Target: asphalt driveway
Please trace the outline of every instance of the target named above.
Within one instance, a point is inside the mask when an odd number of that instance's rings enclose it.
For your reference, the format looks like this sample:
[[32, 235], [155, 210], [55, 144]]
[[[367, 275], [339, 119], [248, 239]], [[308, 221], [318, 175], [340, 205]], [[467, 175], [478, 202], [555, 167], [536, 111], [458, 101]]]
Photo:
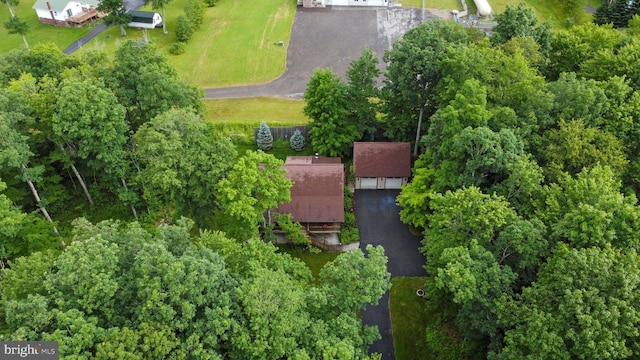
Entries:
[[[355, 207], [356, 217], [360, 231], [360, 243], [363, 250], [367, 244], [383, 246], [388, 257], [388, 269], [392, 276], [427, 276], [423, 266], [426, 262], [425, 258], [419, 251], [421, 237], [414, 235], [409, 231], [407, 226], [400, 221], [399, 214], [400, 208], [394, 203], [399, 190], [357, 190], [355, 194]], [[368, 306], [362, 314], [363, 322], [368, 325], [377, 325], [382, 336], [382, 339], [372, 344], [369, 351], [383, 354], [383, 360], [394, 360], [395, 358], [389, 313], [389, 293], [387, 292], [380, 301], [378, 306]]]

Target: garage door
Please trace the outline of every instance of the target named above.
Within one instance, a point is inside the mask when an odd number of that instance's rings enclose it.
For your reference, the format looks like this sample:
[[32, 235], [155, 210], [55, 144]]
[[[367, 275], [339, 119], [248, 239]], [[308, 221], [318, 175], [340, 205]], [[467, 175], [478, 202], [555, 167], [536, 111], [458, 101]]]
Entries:
[[387, 178], [386, 180], [385, 189], [400, 189], [402, 185], [403, 179], [404, 178]]
[[362, 189], [376, 189], [377, 187], [377, 178], [361, 178], [361, 182], [360, 187]]

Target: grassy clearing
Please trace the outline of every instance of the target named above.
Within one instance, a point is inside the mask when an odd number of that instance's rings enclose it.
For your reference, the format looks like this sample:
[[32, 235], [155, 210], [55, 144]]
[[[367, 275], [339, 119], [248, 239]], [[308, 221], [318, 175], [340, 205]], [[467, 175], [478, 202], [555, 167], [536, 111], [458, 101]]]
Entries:
[[[459, 10], [463, 10], [460, 0], [425, 0], [425, 8], [440, 9], [447, 9], [451, 10], [455, 9]], [[422, 0], [400, 0], [400, 2], [403, 6], [410, 7], [422, 7]], [[473, 3], [473, 0], [467, 0], [467, 5], [471, 5], [470, 2]]]
[[416, 295], [416, 290], [424, 287], [425, 277], [396, 277], [392, 279], [392, 286], [390, 292], [390, 314], [394, 339], [394, 346], [397, 360], [412, 360], [417, 358], [428, 359], [428, 351], [426, 343], [425, 325], [432, 321], [426, 308], [424, 299]]
[[299, 100], [293, 100], [281, 98], [262, 98], [224, 99], [204, 100], [206, 111], [204, 118], [211, 123], [220, 132], [228, 135], [237, 143], [248, 143], [247, 149], [256, 149], [253, 140], [253, 127], [259, 127], [263, 119], [270, 127], [283, 126], [306, 125], [310, 120], [302, 113], [306, 102]]
[[[561, 9], [559, 2], [556, 0], [488, 0], [494, 14], [504, 12], [507, 6], [516, 6], [523, 1], [535, 10], [539, 19], [544, 20], [550, 19], [555, 26], [564, 26], [566, 16]], [[446, 9], [454, 10], [452, 9], [462, 10], [461, 0], [425, 0], [425, 8]], [[404, 0], [400, 2], [405, 6], [416, 7], [422, 7], [422, 0]], [[477, 11], [473, 0], [465, 0], [471, 14]], [[597, 8], [602, 4], [602, 0], [587, 0], [587, 5]], [[591, 15], [585, 15], [584, 21], [589, 21]]]
[[392, 279], [389, 304], [395, 352], [397, 360], [406, 360], [421, 359], [426, 360], [449, 359], [480, 359], [485, 352], [482, 341], [466, 341], [459, 336], [453, 320], [443, 323], [442, 318], [443, 314], [431, 303], [425, 298], [417, 296], [416, 291], [424, 288], [428, 277], [397, 277]]
[[[278, 77], [286, 70], [286, 47], [274, 45], [274, 42], [283, 41], [288, 44], [297, 3], [291, 0], [275, 0], [255, 2], [222, 0], [214, 7], [205, 9], [205, 21], [187, 45], [185, 54], [176, 56], [168, 54], [168, 50], [176, 40], [175, 31], [178, 16], [184, 14], [185, 0], [174, 0], [165, 9], [168, 35], [164, 35], [161, 29], [147, 30], [147, 35], [169, 59], [184, 81], [200, 87], [217, 87], [233, 85], [265, 83]], [[102, 49], [111, 54], [122, 39], [117, 28], [110, 28], [87, 45], [88, 49]], [[140, 39], [144, 37], [144, 31], [129, 29], [126, 39]], [[143, 10], [151, 10], [150, 6], [144, 6]]]
[[303, 109], [305, 105], [305, 101], [280, 98], [270, 98], [261, 97], [257, 98], [227, 99], [205, 100], [203, 101], [206, 107], [206, 113], [205, 118], [212, 123], [233, 123], [242, 122], [250, 124], [253, 126], [259, 126], [261, 121], [266, 121], [269, 126], [279, 126], [302, 125], [306, 124], [310, 121], [303, 113]]
[[309, 252], [306, 247], [302, 246], [284, 245], [279, 245], [278, 247], [281, 251], [289, 254], [293, 257], [301, 259], [309, 267], [312, 272], [314, 279], [318, 279], [319, 273], [322, 268], [327, 262], [332, 261], [341, 253], [337, 252], [321, 252], [316, 254]]
[[[75, 41], [86, 34], [100, 23], [93, 23], [82, 28], [64, 28], [40, 23], [36, 13], [32, 8], [36, 0], [22, 0], [19, 5], [14, 7], [15, 12], [19, 18], [27, 22], [30, 28], [30, 32], [26, 36], [28, 42], [31, 47], [39, 43], [47, 43], [51, 42], [55, 44], [62, 50], [63, 50]], [[9, 35], [6, 29], [2, 26], [0, 29], [0, 53], [5, 53], [13, 49], [21, 49], [25, 47], [21, 35]], [[0, 6], [0, 23], [4, 23], [9, 20], [10, 16], [9, 9], [3, 2]]]

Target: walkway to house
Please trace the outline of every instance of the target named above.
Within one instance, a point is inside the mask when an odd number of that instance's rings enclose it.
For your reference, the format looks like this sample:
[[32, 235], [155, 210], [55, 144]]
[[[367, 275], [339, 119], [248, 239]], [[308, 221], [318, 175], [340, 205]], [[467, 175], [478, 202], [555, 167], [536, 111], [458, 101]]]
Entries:
[[[392, 276], [427, 276], [423, 266], [426, 262], [425, 258], [419, 251], [421, 237], [411, 234], [407, 226], [400, 221], [399, 214], [400, 208], [394, 203], [399, 190], [357, 190], [355, 194], [355, 207], [356, 217], [360, 231], [361, 249], [365, 248], [367, 244], [382, 245], [385, 249], [385, 254], [389, 257], [388, 268]], [[362, 314], [363, 322], [368, 325], [377, 325], [383, 338], [376, 342], [370, 347], [370, 351], [383, 354], [383, 360], [394, 360], [395, 358], [389, 313], [389, 294], [387, 293], [380, 301], [379, 305], [367, 307]]]

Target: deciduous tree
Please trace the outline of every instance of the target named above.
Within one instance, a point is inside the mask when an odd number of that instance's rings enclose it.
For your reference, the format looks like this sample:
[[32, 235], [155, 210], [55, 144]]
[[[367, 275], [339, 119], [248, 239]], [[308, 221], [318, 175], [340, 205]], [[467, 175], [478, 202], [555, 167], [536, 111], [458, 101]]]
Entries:
[[200, 228], [209, 227], [209, 220], [215, 210], [219, 208], [219, 199], [216, 184], [229, 170], [236, 155], [235, 150], [229, 140], [214, 135], [212, 128], [193, 112], [183, 109], [173, 109], [157, 117], [140, 128], [134, 136], [136, 144], [136, 155], [141, 166], [137, 178], [144, 191], [143, 196], [154, 209], [169, 209], [175, 205], [181, 214], [193, 217]]
[[366, 246], [367, 258], [362, 250], [356, 250], [344, 253], [325, 265], [320, 272], [320, 277], [325, 293], [331, 294], [327, 299], [328, 305], [335, 313], [360, 311], [364, 309], [365, 304], [377, 304], [379, 299], [391, 288], [390, 275], [387, 269], [387, 258], [384, 254], [384, 249], [380, 246], [375, 247], [370, 244]]
[[26, 35], [30, 30], [29, 25], [24, 21], [19, 19], [14, 10], [13, 7], [19, 5], [19, 0], [2, 0], [7, 6], [9, 10], [11, 16], [9, 20], [2, 25], [7, 29], [9, 34], [20, 34], [23, 40], [26, 49], [29, 49], [29, 45], [26, 39]]
[[425, 126], [421, 123], [437, 110], [433, 101], [436, 85], [440, 79], [441, 73], [437, 65], [438, 58], [449, 45], [464, 44], [468, 39], [462, 27], [455, 23], [442, 20], [432, 20], [424, 23], [417, 27], [410, 30], [400, 39], [394, 43], [392, 49], [385, 53], [384, 60], [387, 64], [382, 95], [383, 103], [382, 108], [387, 117], [384, 119], [385, 135], [395, 141], [415, 141], [414, 156], [418, 156], [416, 151], [422, 128], [428, 128], [428, 122]]
[[156, 10], [160, 9], [162, 12], [162, 16], [163, 32], [165, 35], [169, 33], [168, 32], [166, 28], [166, 19], [167, 19], [165, 15], [165, 6], [169, 4], [172, 0], [146, 0], [143, 2], [147, 5], [151, 3], [152, 9]]
[[127, 10], [123, 0], [101, 0], [97, 9], [107, 14], [103, 19], [103, 20], [107, 26], [114, 25], [118, 25], [120, 29], [121, 36], [126, 36], [126, 31], [123, 26], [131, 22], [132, 18], [131, 14], [127, 13]]
[[346, 86], [332, 69], [327, 68], [315, 71], [308, 84], [304, 95], [306, 103], [304, 110], [305, 115], [311, 119], [310, 130], [312, 145], [315, 152], [326, 156], [344, 156], [350, 153], [353, 142], [359, 140], [358, 129], [355, 123], [348, 118], [347, 90]]
[[270, 209], [274, 209], [281, 203], [291, 201], [290, 190], [292, 182], [284, 176], [285, 170], [281, 168], [284, 163], [272, 155], [259, 151], [248, 151], [240, 158], [223, 179], [218, 182], [216, 189], [219, 194], [219, 200], [222, 206], [222, 218], [218, 220], [224, 229], [231, 237], [242, 241], [258, 235], [258, 225], [266, 226], [271, 223]]
[[541, 52], [546, 55], [550, 48], [550, 44], [552, 36], [550, 22], [538, 24], [538, 19], [533, 9], [527, 6], [525, 2], [521, 2], [516, 6], [507, 6], [504, 12], [495, 15], [495, 19], [498, 24], [494, 27], [491, 39], [492, 43], [497, 44], [501, 44], [505, 43], [514, 37], [521, 37], [528, 36], [533, 38], [540, 46]]
[[361, 55], [359, 59], [352, 61], [347, 72], [347, 95], [349, 99], [348, 107], [352, 121], [357, 125], [360, 138], [364, 137], [369, 140], [373, 140], [373, 135], [376, 129], [378, 109], [377, 103], [379, 96], [379, 91], [377, 85], [377, 79], [381, 71], [377, 68], [378, 64], [378, 60], [374, 53], [370, 48], [366, 48]]
[[127, 119], [132, 130], [136, 131], [138, 127], [159, 115], [173, 108], [192, 108], [199, 113], [204, 109], [200, 100], [203, 96], [202, 91], [185, 83], [179, 79], [175, 70], [169, 63], [166, 57], [157, 53], [156, 49], [151, 43], [141, 47], [132, 41], [126, 41], [116, 50], [114, 60], [111, 67], [105, 69], [101, 76], [106, 84], [116, 95], [120, 104], [124, 105], [127, 110]]
[[503, 314], [502, 323], [512, 328], [505, 333], [505, 349], [498, 357], [502, 359], [520, 359], [526, 357], [553, 358], [600, 358], [607, 359], [632, 357], [638, 354], [636, 342], [640, 320], [638, 292], [640, 264], [635, 250], [620, 250], [609, 247], [601, 248], [571, 249], [568, 245], [560, 244], [543, 268], [536, 283], [525, 289], [515, 301], [506, 300], [499, 311]]

